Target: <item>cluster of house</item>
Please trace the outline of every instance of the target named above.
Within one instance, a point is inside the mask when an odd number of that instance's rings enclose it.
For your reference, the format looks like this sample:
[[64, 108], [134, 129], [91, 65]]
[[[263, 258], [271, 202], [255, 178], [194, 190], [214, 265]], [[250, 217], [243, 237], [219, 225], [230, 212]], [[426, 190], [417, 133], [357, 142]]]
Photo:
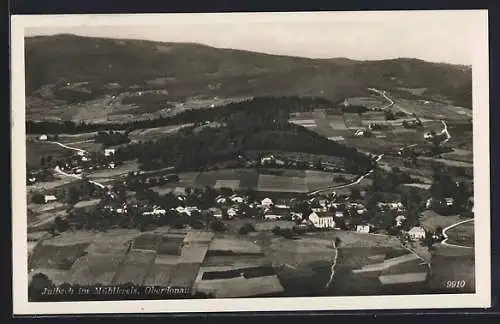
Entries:
[[58, 161], [57, 165], [60, 170], [69, 173], [79, 175], [86, 171], [93, 171], [101, 169], [113, 169], [117, 167], [118, 163], [109, 158], [113, 157], [115, 153], [115, 149], [104, 149], [104, 155], [107, 159], [104, 160], [100, 159], [93, 159], [91, 155], [84, 151], [79, 151], [73, 156], [64, 160]]
[[[290, 167], [295, 168], [300, 166], [304, 168], [316, 169], [317, 165], [312, 161], [286, 158], [286, 159], [271, 154], [263, 157], [257, 161], [247, 161], [246, 166], [249, 167], [255, 167], [256, 165], [265, 166], [286, 167]], [[335, 172], [341, 172], [345, 170], [338, 166], [331, 163], [321, 161], [321, 169], [326, 171]]]

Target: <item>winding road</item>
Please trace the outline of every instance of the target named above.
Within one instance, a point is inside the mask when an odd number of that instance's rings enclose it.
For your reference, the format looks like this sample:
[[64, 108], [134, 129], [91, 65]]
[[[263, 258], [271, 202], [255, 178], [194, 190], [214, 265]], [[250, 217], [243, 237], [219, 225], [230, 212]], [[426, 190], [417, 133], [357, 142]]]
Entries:
[[387, 96], [385, 92], [374, 88], [368, 88], [368, 90], [375, 92], [380, 95], [384, 97], [389, 103], [387, 105], [380, 108], [381, 110], [385, 110], [393, 106], [394, 105], [394, 101]]
[[[373, 173], [376, 167], [376, 166], [364, 174], [360, 176], [353, 181], [347, 184], [331, 186], [313, 191], [308, 193], [308, 196], [310, 196], [318, 194], [322, 192], [333, 190], [346, 188], [360, 183], [362, 180]], [[385, 154], [380, 154], [375, 160], [375, 162], [379, 162]]]
[[338, 249], [334, 240], [332, 243], [334, 251], [334, 254], [332, 262], [331, 271], [330, 277], [328, 282], [326, 283], [325, 288], [328, 289], [333, 282], [335, 275], [335, 267], [337, 262], [338, 256]]
[[[48, 143], [52, 143], [60, 146], [67, 149], [87, 154], [88, 152], [82, 149], [81, 149], [74, 147], [69, 146], [56, 141], [47, 141]], [[60, 166], [56, 166], [54, 169], [55, 172], [59, 174], [77, 179], [83, 179], [83, 176], [75, 174], [70, 174], [63, 171], [58, 167]], [[86, 179], [88, 182], [97, 186], [103, 189], [107, 187], [105, 185], [95, 181]]]
[[446, 246], [462, 248], [471, 249], [474, 247], [472, 247], [447, 243], [448, 238], [449, 238], [446, 232], [451, 229], [464, 223], [471, 222], [475, 220], [473, 219], [466, 219], [468, 220], [461, 221], [444, 228], [442, 234], [443, 232], [444, 240], [440, 243]]

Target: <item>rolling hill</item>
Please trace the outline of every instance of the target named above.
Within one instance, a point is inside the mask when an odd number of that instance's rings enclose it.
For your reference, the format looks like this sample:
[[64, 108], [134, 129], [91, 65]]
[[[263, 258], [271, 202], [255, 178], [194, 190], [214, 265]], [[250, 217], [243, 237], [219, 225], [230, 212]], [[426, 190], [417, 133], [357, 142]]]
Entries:
[[471, 87], [472, 79], [470, 67], [428, 62], [407, 58], [379, 61], [356, 61], [343, 58], [325, 59], [313, 59], [272, 55], [231, 49], [220, 49], [194, 43], [164, 43], [140, 40], [125, 40], [83, 37], [65, 34], [60, 35], [30, 37], [25, 39], [26, 83], [26, 94], [28, 98], [28, 118], [30, 107], [49, 109], [55, 100], [58, 104], [91, 101], [106, 95], [137, 91], [163, 90], [169, 101], [180, 101], [192, 98], [278, 96], [305, 96], [322, 97], [334, 101], [339, 101], [348, 96], [365, 95], [368, 87], [398, 91], [403, 88], [426, 88], [418, 97], [445, 100], [464, 107], [471, 107]]

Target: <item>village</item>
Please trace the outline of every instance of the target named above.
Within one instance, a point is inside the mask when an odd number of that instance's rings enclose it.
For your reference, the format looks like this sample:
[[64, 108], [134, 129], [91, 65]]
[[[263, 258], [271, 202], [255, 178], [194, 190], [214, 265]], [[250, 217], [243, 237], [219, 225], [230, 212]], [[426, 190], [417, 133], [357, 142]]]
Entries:
[[[339, 230], [363, 233], [388, 234], [397, 236], [404, 240], [423, 241], [430, 238], [435, 242], [442, 238], [442, 233], [434, 232], [419, 225], [415, 220], [407, 221], [408, 207], [400, 200], [378, 201], [367, 208], [366, 201], [357, 189], [347, 193], [337, 193], [334, 189], [302, 196], [285, 198], [275, 194], [269, 197], [250, 189], [246, 190], [234, 190], [230, 188], [178, 188], [165, 195], [160, 195], [149, 188], [156, 185], [173, 184], [180, 182], [179, 176], [172, 172], [160, 174], [134, 171], [110, 184], [104, 185], [86, 178], [86, 174], [102, 169], [112, 169], [124, 163], [116, 157], [114, 148], [106, 148], [100, 152], [90, 153], [80, 150], [68, 157], [51, 163], [56, 173], [75, 178], [80, 181], [78, 189], [72, 187], [43, 194], [38, 193], [32, 196], [32, 202], [38, 204], [65, 203], [67, 207], [67, 217], [57, 217], [53, 224], [44, 224], [53, 234], [67, 230], [89, 228], [106, 230], [114, 227], [139, 225], [142, 230], [158, 226], [169, 225], [177, 228], [212, 229], [223, 231], [225, 224], [235, 219], [248, 220], [243, 228], [253, 228], [249, 224], [261, 222], [285, 224], [297, 232]], [[249, 167], [274, 168], [287, 166], [296, 167], [297, 161], [283, 159], [271, 154], [245, 163]], [[441, 201], [436, 201], [431, 198], [427, 199], [421, 211], [437, 207], [441, 209], [454, 209], [454, 198], [446, 197]], [[377, 223], [372, 220], [375, 213], [387, 215], [391, 220]], [[40, 181], [34, 173], [27, 176], [28, 186]], [[308, 167], [313, 168], [318, 167], [316, 162], [298, 161]], [[338, 169], [326, 163], [318, 166], [326, 170]], [[90, 220], [94, 214], [100, 214], [92, 225]], [[40, 135], [38, 141], [47, 141], [47, 135]], [[281, 229], [276, 225], [275, 232]]]

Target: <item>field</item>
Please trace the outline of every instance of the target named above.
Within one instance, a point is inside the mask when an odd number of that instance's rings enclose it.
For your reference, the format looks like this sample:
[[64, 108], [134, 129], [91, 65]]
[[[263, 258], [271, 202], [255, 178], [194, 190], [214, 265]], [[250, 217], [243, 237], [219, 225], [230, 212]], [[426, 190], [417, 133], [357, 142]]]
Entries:
[[129, 133], [129, 137], [132, 142], [144, 141], [153, 140], [159, 139], [169, 134], [173, 134], [185, 127], [189, 127], [194, 124], [183, 124], [181, 125], [177, 125], [161, 127], [135, 130]]
[[133, 240], [132, 248], [135, 249], [146, 250], [157, 251], [158, 245], [160, 244], [162, 237], [158, 235], [148, 233], [140, 235]]
[[85, 256], [76, 261], [71, 270], [70, 278], [71, 284], [88, 285], [98, 283], [105, 284], [109, 284], [111, 283], [116, 272], [126, 257], [126, 253], [95, 253]]
[[413, 113], [420, 117], [424, 117], [436, 119], [463, 120], [461, 121], [472, 119], [472, 110], [435, 102], [429, 102], [414, 100], [403, 99], [390, 95], [397, 105], [406, 111]]
[[172, 270], [171, 274], [171, 278], [169, 282], [169, 286], [178, 288], [183, 287], [192, 287], [198, 273], [200, 267], [200, 263], [178, 263]]
[[445, 160], [451, 160], [460, 161], [468, 163], [473, 163], [473, 154], [472, 150], [467, 150], [463, 149], [453, 148], [453, 152], [450, 152], [441, 154]]
[[448, 230], [446, 233], [448, 237], [446, 243], [458, 245], [462, 246], [473, 247], [474, 245], [474, 220], [469, 222], [463, 223]]
[[180, 261], [178, 262], [185, 263], [201, 263], [205, 257], [206, 254], [209, 248], [209, 242], [190, 242], [183, 245], [181, 252]]
[[369, 109], [379, 108], [385, 105], [386, 101], [382, 98], [376, 95], [372, 96], [366, 97], [351, 97], [347, 98], [348, 101], [350, 105], [359, 106], [364, 106], [368, 108]]
[[[470, 249], [451, 247], [438, 244], [432, 258], [432, 263], [431, 274], [429, 282], [430, 288], [436, 293], [471, 293], [475, 292], [475, 264], [474, 249]], [[453, 282], [460, 285], [458, 287], [453, 287]]]
[[116, 273], [112, 283], [118, 284], [122, 284], [131, 283], [139, 285], [142, 285], [151, 267], [156, 256], [156, 253], [153, 251], [135, 250], [131, 250], [127, 255], [127, 256], [120, 268]]
[[334, 185], [341, 185], [347, 183], [356, 177], [351, 174], [335, 173], [319, 171], [280, 169], [250, 170], [246, 169], [223, 169], [215, 171], [182, 173], [179, 174], [180, 182], [154, 187], [152, 189], [161, 195], [172, 192], [183, 192], [186, 187], [192, 188], [196, 187], [201, 188], [208, 186], [219, 188], [223, 187], [232, 188], [233, 190], [252, 189], [268, 193], [277, 192], [288, 193], [304, 193], [315, 190]]
[[88, 178], [100, 182], [112, 181], [115, 177], [127, 175], [130, 172], [138, 170], [138, 166], [137, 162], [131, 161], [127, 161], [113, 169], [104, 169], [88, 174]]
[[276, 191], [281, 192], [285, 191], [298, 192], [307, 192], [308, 189], [305, 183], [305, 178], [297, 177], [284, 177], [264, 174], [260, 174], [259, 177], [257, 190], [271, 192]]
[[63, 270], [67, 270], [70, 269], [74, 262], [79, 258], [84, 255], [84, 252], [89, 245], [88, 243], [78, 243], [70, 245], [53, 245], [44, 243], [37, 247], [30, 259], [28, 267], [31, 269], [44, 268], [51, 268]]
[[344, 116], [345, 123], [348, 129], [357, 129], [362, 127], [363, 126], [362, 121], [362, 116], [361, 116], [357, 114], [349, 113], [345, 113]]
[[151, 268], [144, 281], [144, 285], [153, 286], [168, 286], [173, 271], [176, 267], [176, 264], [162, 264], [154, 263]]
[[26, 141], [26, 162], [29, 168], [39, 168], [41, 165], [41, 157], [46, 158], [50, 156], [55, 160], [59, 158], [70, 156], [74, 153], [73, 152], [58, 145], [50, 143], [44, 142]]
[[421, 225], [426, 229], [432, 231], [436, 230], [437, 227], [445, 228], [456, 223], [460, 221], [459, 215], [443, 216], [438, 214], [431, 210], [425, 210], [422, 214], [420, 221]]

